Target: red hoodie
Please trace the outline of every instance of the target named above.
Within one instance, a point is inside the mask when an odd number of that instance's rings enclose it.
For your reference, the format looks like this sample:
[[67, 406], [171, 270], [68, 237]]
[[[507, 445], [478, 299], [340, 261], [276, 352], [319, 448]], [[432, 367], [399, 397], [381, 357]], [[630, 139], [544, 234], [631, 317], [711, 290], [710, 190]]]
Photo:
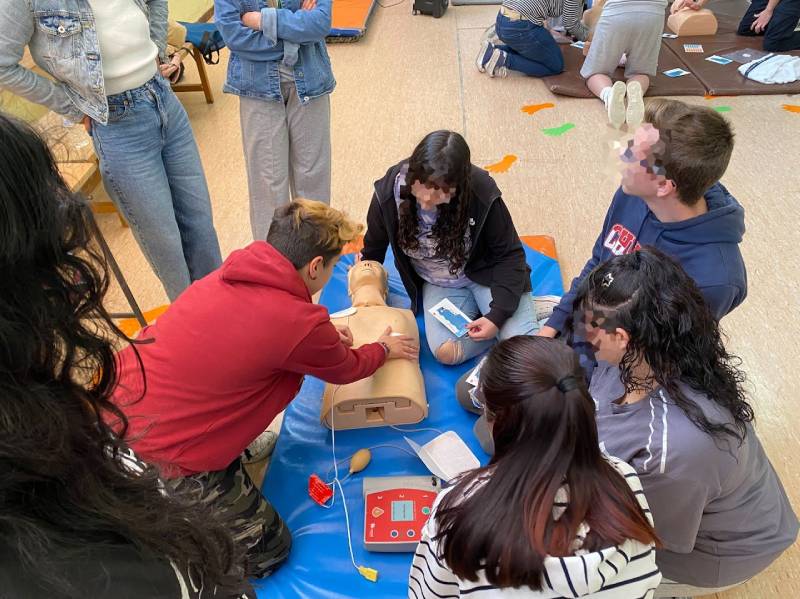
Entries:
[[347, 384], [372, 375], [385, 362], [385, 351], [378, 342], [353, 350], [343, 345], [325, 307], [313, 304], [307, 288], [292, 264], [269, 243], [258, 241], [231, 254], [221, 268], [189, 287], [154, 324], [141, 332], [140, 339], [154, 338], [152, 343], [135, 345], [144, 365], [146, 388], [132, 346], [118, 353], [120, 383], [112, 399], [127, 414], [130, 424], [127, 440], [140, 458], [162, 467], [164, 477], [172, 478], [200, 472], [221, 470], [229, 466], [295, 396], [306, 373], [335, 384]]

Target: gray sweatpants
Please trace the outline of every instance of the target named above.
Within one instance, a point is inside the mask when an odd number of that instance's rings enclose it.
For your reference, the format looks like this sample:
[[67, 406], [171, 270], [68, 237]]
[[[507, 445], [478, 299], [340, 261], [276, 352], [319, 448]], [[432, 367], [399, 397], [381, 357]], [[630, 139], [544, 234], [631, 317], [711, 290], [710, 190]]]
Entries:
[[[664, 17], [663, 8], [659, 8], [658, 12], [632, 10], [628, 12], [620, 12], [618, 8], [637, 3], [625, 1], [606, 6], [596, 26], [588, 54], [579, 74], [585, 79], [596, 74], [605, 74], [611, 77], [617, 68], [623, 54], [628, 55], [625, 67], [625, 78], [638, 74], [655, 76], [658, 69], [658, 59], [661, 46]], [[660, 3], [653, 3], [658, 7]]]
[[293, 82], [281, 82], [282, 101], [276, 102], [240, 96], [240, 117], [249, 191], [251, 228], [254, 240], [265, 240], [276, 207], [295, 198], [303, 198], [330, 203], [331, 175], [330, 96], [325, 94], [302, 105]]

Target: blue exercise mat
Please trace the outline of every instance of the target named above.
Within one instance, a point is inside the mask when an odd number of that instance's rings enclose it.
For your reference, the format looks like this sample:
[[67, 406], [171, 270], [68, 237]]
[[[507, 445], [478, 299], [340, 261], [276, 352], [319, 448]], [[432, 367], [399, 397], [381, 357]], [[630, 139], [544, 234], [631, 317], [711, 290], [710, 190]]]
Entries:
[[[264, 494], [282, 516], [292, 533], [293, 545], [287, 562], [273, 575], [254, 584], [260, 599], [335, 599], [373, 597], [384, 599], [405, 598], [412, 553], [371, 553], [363, 548], [364, 522], [362, 484], [363, 477], [429, 474], [421, 461], [399, 449], [382, 447], [372, 450], [372, 461], [366, 469], [342, 483], [347, 500], [355, 563], [378, 570], [378, 581], [373, 583], [363, 578], [352, 565], [348, 548], [345, 518], [338, 489], [333, 507], [325, 510], [308, 496], [308, 478], [314, 472], [327, 482], [332, 479], [331, 431], [320, 423], [320, 407], [324, 382], [308, 376], [298, 395], [286, 410], [281, 432], [263, 487]], [[484, 464], [488, 459], [471, 432], [476, 417], [462, 409], [455, 398], [454, 386], [458, 378], [472, 366], [477, 359], [455, 367], [443, 365], [435, 361], [423, 337], [420, 350], [420, 363], [424, 378], [429, 410], [429, 417], [419, 424], [402, 427], [408, 429], [429, 427], [443, 431], [454, 430]], [[370, 429], [336, 431], [336, 460], [348, 458], [360, 448], [389, 444], [408, 449], [404, 434], [422, 445], [439, 434], [431, 431], [403, 433], [388, 427]], [[563, 294], [560, 270], [556, 261], [526, 247], [527, 260], [532, 269], [534, 295]], [[321, 297], [321, 302], [332, 313], [351, 306], [347, 291], [347, 271], [355, 255], [342, 257]], [[390, 305], [408, 308], [410, 301], [403, 288], [389, 251], [385, 264], [389, 273]], [[346, 476], [349, 462], [340, 465], [340, 479]], [[417, 319], [422, 338], [425, 331], [421, 313]]]

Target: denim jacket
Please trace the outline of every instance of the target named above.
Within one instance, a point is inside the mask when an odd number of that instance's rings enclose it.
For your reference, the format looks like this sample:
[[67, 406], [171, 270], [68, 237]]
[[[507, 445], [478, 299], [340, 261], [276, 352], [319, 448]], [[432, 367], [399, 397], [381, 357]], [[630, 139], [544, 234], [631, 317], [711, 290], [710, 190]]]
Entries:
[[[312, 11], [299, 10], [302, 0], [283, 0], [283, 8], [268, 8], [266, 0], [215, 0], [215, 20], [226, 44], [231, 51], [224, 91], [232, 94], [274, 101], [281, 101], [279, 62], [293, 67], [297, 94], [303, 104], [316, 97], [331, 93], [336, 85], [325, 43], [331, 24], [332, 0], [319, 0]], [[260, 32], [249, 28], [241, 23], [241, 14], [259, 10], [262, 16]]]
[[[92, 11], [87, 0], [1, 0], [0, 21], [0, 86], [35, 103], [41, 104], [77, 123], [86, 115], [103, 124], [107, 122], [108, 110], [103, 77], [99, 44]], [[159, 49], [159, 56], [164, 60], [166, 44], [168, 0], [131, 0], [149, 17], [151, 38]], [[55, 79], [51, 80], [19, 65], [27, 44], [35, 63]]]

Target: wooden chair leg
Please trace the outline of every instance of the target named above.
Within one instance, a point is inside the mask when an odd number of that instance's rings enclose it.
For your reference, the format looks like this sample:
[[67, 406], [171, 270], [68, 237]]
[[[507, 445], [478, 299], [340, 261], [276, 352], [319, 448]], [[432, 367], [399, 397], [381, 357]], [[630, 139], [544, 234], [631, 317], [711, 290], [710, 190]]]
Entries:
[[198, 72], [201, 82], [202, 89], [207, 103], [210, 104], [214, 102], [213, 96], [209, 80], [207, 76], [206, 66], [200, 52], [196, 47], [192, 47], [192, 54], [196, 63]]

